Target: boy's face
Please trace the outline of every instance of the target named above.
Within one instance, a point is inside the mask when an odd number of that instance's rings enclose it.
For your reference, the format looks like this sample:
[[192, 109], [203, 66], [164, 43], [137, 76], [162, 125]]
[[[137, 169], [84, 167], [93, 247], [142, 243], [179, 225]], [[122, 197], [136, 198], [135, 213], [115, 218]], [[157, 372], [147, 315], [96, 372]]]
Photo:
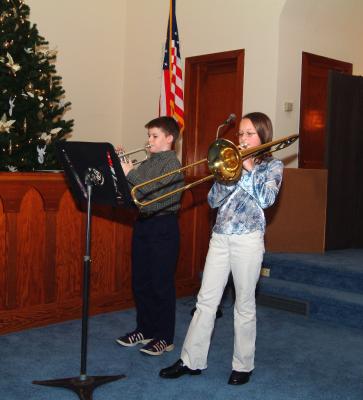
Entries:
[[149, 150], [151, 154], [152, 153], [156, 153], [169, 150], [171, 149], [173, 140], [173, 136], [170, 134], [168, 135], [163, 132], [160, 128], [154, 127], [148, 129], [148, 142], [151, 146]]

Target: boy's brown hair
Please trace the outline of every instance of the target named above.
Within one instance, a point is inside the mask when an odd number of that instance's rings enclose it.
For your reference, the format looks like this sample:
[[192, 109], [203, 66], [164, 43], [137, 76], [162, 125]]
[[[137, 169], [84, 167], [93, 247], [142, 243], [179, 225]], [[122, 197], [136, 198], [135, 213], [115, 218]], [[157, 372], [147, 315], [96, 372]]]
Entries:
[[175, 119], [171, 117], [167, 116], [163, 116], [150, 120], [144, 127], [148, 129], [153, 128], [158, 128], [162, 130], [166, 135], [172, 135], [173, 137], [173, 145], [179, 136], [180, 131], [179, 126]]

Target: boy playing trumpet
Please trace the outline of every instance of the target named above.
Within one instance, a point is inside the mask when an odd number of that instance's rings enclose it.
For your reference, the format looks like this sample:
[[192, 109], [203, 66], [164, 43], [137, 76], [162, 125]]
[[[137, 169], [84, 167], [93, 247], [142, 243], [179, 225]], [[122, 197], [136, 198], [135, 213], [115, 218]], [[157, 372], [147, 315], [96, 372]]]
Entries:
[[[181, 192], [164, 199], [143, 207], [134, 226], [132, 241], [132, 285], [137, 314], [135, 330], [115, 340], [121, 345], [129, 347], [139, 344], [145, 345], [139, 351], [151, 355], [160, 355], [165, 351], [171, 351], [174, 347], [173, 343], [175, 326], [175, 306], [176, 300], [174, 276], [179, 252], [179, 229], [177, 215], [180, 205]], [[120, 162], [128, 182], [132, 186], [142, 183], [182, 167], [172, 147], [179, 135], [179, 127], [176, 121], [171, 117], [160, 117], [150, 121], [145, 125], [147, 129], [150, 157], [135, 168], [132, 162]], [[182, 173], [176, 173], [138, 189], [138, 196], [145, 200], [149, 200], [183, 186], [184, 182]]]

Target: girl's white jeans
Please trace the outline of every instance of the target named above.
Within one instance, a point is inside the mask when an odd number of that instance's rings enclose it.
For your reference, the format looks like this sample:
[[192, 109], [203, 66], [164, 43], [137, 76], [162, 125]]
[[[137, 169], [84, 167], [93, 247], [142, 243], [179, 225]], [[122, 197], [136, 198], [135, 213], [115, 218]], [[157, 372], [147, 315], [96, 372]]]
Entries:
[[237, 235], [228, 235], [213, 233], [211, 239], [204, 269], [202, 282], [197, 301], [196, 309], [185, 339], [181, 353], [181, 358], [184, 364], [192, 369], [207, 369], [207, 358], [217, 310], [221, 300], [230, 272], [232, 272], [236, 295], [234, 310], [234, 347], [232, 363], [232, 370], [248, 372], [254, 370], [254, 362], [256, 331], [256, 319], [255, 288], [260, 275], [260, 271], [264, 252], [264, 240], [262, 232], [258, 231], [252, 233]]

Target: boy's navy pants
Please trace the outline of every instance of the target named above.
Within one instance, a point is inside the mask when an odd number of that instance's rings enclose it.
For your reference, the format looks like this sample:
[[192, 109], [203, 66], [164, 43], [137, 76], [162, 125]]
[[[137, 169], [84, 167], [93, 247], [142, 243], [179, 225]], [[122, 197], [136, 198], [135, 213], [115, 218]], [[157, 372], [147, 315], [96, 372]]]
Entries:
[[175, 308], [176, 298], [174, 277], [178, 258], [179, 246], [179, 227], [176, 213], [145, 218], [140, 217], [135, 223], [132, 242], [132, 285], [137, 313], [137, 330], [141, 331], [145, 338], [163, 339], [169, 344], [173, 343], [175, 327]]

